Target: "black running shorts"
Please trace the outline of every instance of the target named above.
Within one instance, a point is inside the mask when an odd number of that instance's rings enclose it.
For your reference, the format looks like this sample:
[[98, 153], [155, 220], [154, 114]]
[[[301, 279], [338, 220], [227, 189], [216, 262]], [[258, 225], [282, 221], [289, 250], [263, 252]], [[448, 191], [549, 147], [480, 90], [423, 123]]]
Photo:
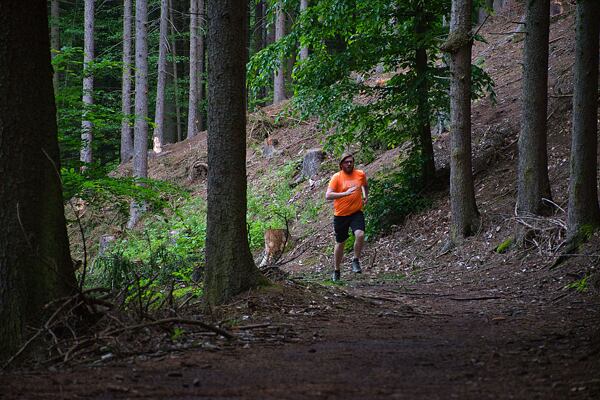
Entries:
[[363, 211], [359, 211], [355, 213], [347, 216], [334, 216], [333, 222], [335, 234], [335, 238], [337, 243], [343, 243], [348, 239], [349, 235], [348, 229], [350, 228], [353, 233], [357, 230], [365, 231], [365, 221]]

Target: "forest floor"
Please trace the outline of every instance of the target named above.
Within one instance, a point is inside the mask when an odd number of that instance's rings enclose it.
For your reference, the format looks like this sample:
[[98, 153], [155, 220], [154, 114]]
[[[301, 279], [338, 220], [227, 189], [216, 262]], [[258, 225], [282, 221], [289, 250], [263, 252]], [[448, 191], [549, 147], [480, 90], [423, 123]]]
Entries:
[[[497, 105], [484, 98], [473, 106], [473, 139], [477, 201], [482, 218], [481, 232], [450, 251], [442, 251], [449, 229], [448, 193], [444, 183], [432, 191], [433, 208], [409, 217], [385, 235], [367, 243], [361, 275], [352, 275], [346, 258], [340, 285], [329, 282], [332, 239], [329, 215], [323, 215], [309, 227], [295, 226], [296, 236], [308, 231], [297, 244], [304, 252], [282, 267], [272, 286], [246, 293], [204, 318], [214, 321], [229, 321], [228, 328], [235, 338], [230, 340], [211, 332], [195, 330], [176, 338], [171, 331], [156, 330], [156, 337], [140, 351], [125, 353], [104, 349], [68, 363], [5, 371], [0, 376], [0, 399], [115, 399], [138, 398], [171, 399], [488, 399], [600, 399], [600, 281], [596, 265], [600, 252], [600, 237], [596, 234], [577, 254], [555, 268], [549, 268], [557, 258], [564, 235], [570, 120], [571, 69], [574, 55], [574, 20], [570, 12], [553, 22], [550, 40], [549, 168], [556, 212], [550, 217], [526, 222], [536, 226], [538, 234], [528, 249], [493, 250], [510, 236], [518, 222], [514, 215], [516, 154], [519, 114], [521, 42], [508, 40], [518, 18], [518, 10], [507, 10], [488, 20], [480, 32], [489, 42], [475, 44], [474, 59], [485, 57], [485, 67], [496, 82]], [[276, 127], [269, 135], [278, 139], [279, 158], [265, 160], [257, 147], [248, 149], [249, 181], [318, 144], [315, 123]], [[168, 155], [153, 160], [154, 176], [169, 175], [160, 168], [202, 160], [205, 154], [204, 134], [189, 141], [166, 147]], [[330, 171], [324, 171], [311, 182], [300, 183], [303, 198], [322, 198]], [[434, 143], [441, 182], [447, 169], [448, 134], [443, 132]], [[371, 176], [393, 163], [399, 153], [394, 149], [363, 168]], [[118, 338], [133, 341], [145, 335], [133, 333]], [[184, 168], [178, 177], [188, 179]]]

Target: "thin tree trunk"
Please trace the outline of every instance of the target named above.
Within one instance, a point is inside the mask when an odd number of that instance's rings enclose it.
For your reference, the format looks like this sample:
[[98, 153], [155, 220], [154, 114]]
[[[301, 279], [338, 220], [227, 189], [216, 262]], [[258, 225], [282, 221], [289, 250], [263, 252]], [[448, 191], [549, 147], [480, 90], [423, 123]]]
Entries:
[[208, 123], [208, 177], [205, 293], [209, 304], [214, 305], [225, 302], [240, 292], [256, 286], [264, 279], [256, 267], [249, 249], [246, 224], [246, 132], [245, 73], [247, 22], [247, 3], [243, 0], [209, 0], [208, 60], [209, 64]]
[[471, 48], [472, 44], [471, 31], [471, 18], [472, 0], [452, 0], [452, 6], [450, 28], [450, 35], [459, 38], [460, 46], [451, 52], [450, 63], [450, 69], [452, 77], [450, 86], [451, 132], [450, 181], [451, 237], [452, 243], [458, 243], [465, 237], [473, 234], [477, 231], [479, 224], [479, 215], [475, 201], [471, 154]]
[[205, 11], [206, 9], [205, 0], [198, 0], [198, 11], [199, 15], [198, 24], [198, 50], [197, 54], [198, 60], [198, 105], [197, 107], [198, 123], [197, 127], [199, 132], [205, 129], [205, 123], [204, 114], [200, 106], [203, 102], [204, 98], [204, 92], [205, 82], [204, 78], [205, 70], [205, 36], [206, 16]]
[[0, 365], [19, 348], [32, 326], [38, 326], [48, 310], [43, 307], [51, 302], [74, 292], [77, 286], [70, 256], [59, 171], [60, 165], [55, 101], [53, 93], [47, 4], [41, 1], [29, 2], [14, 0], [2, 0], [0, 4], [0, 169], [1, 173], [0, 196], [0, 304]]
[[[255, 23], [253, 31], [253, 54], [255, 54], [261, 50], [265, 47], [266, 36], [265, 23], [265, 7], [264, 0], [260, 0], [255, 3]], [[258, 100], [264, 99], [266, 95], [264, 86], [256, 93], [257, 98], [255, 99], [259, 104], [263, 104], [263, 102]]]
[[[427, 50], [423, 47], [418, 47], [415, 52], [415, 66], [417, 85], [417, 105], [418, 133], [421, 156], [421, 178], [424, 185], [431, 183], [435, 175], [435, 166], [430, 123], [429, 90], [428, 79]], [[415, 32], [417, 39], [421, 39], [426, 32], [426, 27], [423, 18], [423, 3], [419, 2], [416, 11], [416, 19]]]
[[132, 73], [131, 74], [132, 55], [132, 20], [133, 16], [132, 9], [132, 0], [124, 0], [123, 29], [123, 52], [122, 61], [123, 65], [122, 80], [122, 112], [123, 118], [121, 124], [121, 142], [120, 153], [121, 163], [129, 161], [133, 154], [133, 141], [132, 128], [130, 122], [132, 97], [131, 99]]
[[575, 65], [574, 72], [573, 125], [570, 166], [568, 214], [568, 237], [572, 240], [583, 239], [584, 235], [590, 232], [584, 232], [586, 227], [593, 229], [600, 227], [600, 210], [598, 202], [597, 179], [597, 161], [598, 71], [600, 3], [596, 0], [578, 0], [576, 8], [577, 21]]
[[519, 151], [518, 176], [517, 211], [518, 215], [541, 215], [549, 209], [542, 199], [550, 199], [551, 195], [547, 164], [547, 96], [549, 19], [549, 1], [545, 0], [527, 1], [523, 66], [522, 119], [518, 147]]
[[161, 0], [161, 6], [159, 36], [159, 55], [157, 68], [158, 70], [157, 89], [155, 109], [155, 126], [153, 136], [153, 151], [156, 153], [161, 153], [164, 142], [165, 102], [165, 95], [167, 71], [166, 70], [167, 66], [168, 28], [168, 0]]
[[[50, 29], [51, 45], [51, 56], [53, 60], [56, 55], [59, 50], [60, 52], [60, 9], [59, 0], [51, 0], [51, 25]], [[59, 73], [55, 71], [53, 74], [53, 85], [55, 97], [57, 95], [59, 88]]]
[[[148, 174], [148, 125], [147, 121], [148, 111], [148, 57], [147, 26], [148, 14], [147, 0], [136, 0], [136, 25], [135, 52], [136, 56], [135, 65], [135, 114], [133, 168], [134, 177], [139, 178], [147, 178]], [[130, 218], [127, 225], [129, 229], [136, 225], [141, 215], [145, 208], [144, 204], [132, 202], [130, 209]]]
[[93, 98], [94, 82], [94, 78], [90, 66], [94, 59], [94, 0], [85, 0], [84, 7], [84, 58], [83, 65], [84, 69], [83, 88], [83, 108], [84, 106], [82, 125], [82, 134], [81, 136], [82, 142], [80, 154], [80, 160], [83, 164], [83, 168], [87, 164], [91, 164], [93, 161], [92, 143], [93, 139], [93, 125], [91, 121], [86, 119], [88, 111], [89, 113], [94, 102]]
[[179, 93], [178, 70], [177, 63], [177, 44], [175, 34], [175, 19], [173, 13], [173, 9], [172, 0], [169, 0], [171, 5], [170, 6], [170, 31], [172, 39], [172, 56], [173, 60], [172, 64], [173, 70], [174, 87], [176, 118], [177, 141], [181, 141], [183, 139], [182, 137], [181, 114], [180, 110]]
[[[300, 51], [300, 60], [305, 60], [307, 59], [309, 54], [309, 50], [307, 46], [303, 46]], [[300, 3], [300, 14], [302, 14], [308, 7], [308, 0], [301, 0]]]
[[198, 131], [198, 53], [198, 0], [191, 0], [190, 5], [190, 36], [189, 73], [189, 87], [188, 110], [187, 138], [195, 136]]
[[[284, 71], [285, 61], [283, 58], [279, 60], [279, 65], [274, 75], [274, 93], [273, 104], [277, 104], [286, 99], [285, 88], [285, 75]], [[277, 5], [275, 31], [275, 41], [280, 40], [285, 34], [285, 13], [283, 9], [283, 5], [282, 0], [278, 0]]]

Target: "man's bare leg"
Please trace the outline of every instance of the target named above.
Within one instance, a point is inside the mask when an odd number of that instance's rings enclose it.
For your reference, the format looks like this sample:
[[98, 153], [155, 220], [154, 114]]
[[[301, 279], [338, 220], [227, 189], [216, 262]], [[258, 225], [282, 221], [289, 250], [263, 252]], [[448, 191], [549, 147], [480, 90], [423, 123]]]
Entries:
[[355, 237], [354, 250], [354, 257], [358, 259], [360, 259], [360, 258], [364, 244], [364, 231], [360, 230], [356, 230], [354, 233]]
[[334, 269], [335, 271], [339, 271], [342, 260], [343, 259], [344, 247], [345, 242], [339, 243], [335, 242], [334, 253]]

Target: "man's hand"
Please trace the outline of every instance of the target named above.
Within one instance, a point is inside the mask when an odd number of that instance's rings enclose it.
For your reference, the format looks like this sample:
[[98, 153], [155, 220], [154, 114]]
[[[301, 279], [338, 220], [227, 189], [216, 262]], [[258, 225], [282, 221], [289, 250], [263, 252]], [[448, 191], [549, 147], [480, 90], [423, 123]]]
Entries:
[[357, 190], [357, 187], [355, 186], [351, 186], [345, 193], [346, 196], [351, 194], [352, 193]]

